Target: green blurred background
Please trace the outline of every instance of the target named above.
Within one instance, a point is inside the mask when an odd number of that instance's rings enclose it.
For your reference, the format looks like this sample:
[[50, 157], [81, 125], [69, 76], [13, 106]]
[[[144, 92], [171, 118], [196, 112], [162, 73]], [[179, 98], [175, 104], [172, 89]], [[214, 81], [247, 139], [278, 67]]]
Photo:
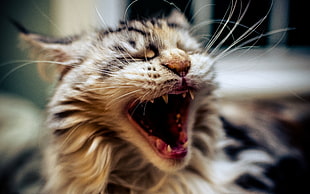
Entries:
[[16, 60], [24, 60], [29, 61], [27, 57], [27, 52], [19, 48], [20, 43], [18, 39], [18, 32], [10, 22], [9, 17], [19, 22], [28, 28], [34, 31], [39, 31], [46, 34], [51, 34], [51, 24], [48, 17], [50, 15], [51, 7], [49, 0], [33, 0], [29, 1], [19, 0], [1, 0], [0, 19], [0, 24], [1, 28], [0, 37], [0, 81], [1, 79], [0, 88], [0, 93], [10, 93], [27, 99], [42, 107], [44, 106], [46, 102], [48, 83], [42, 80], [37, 72], [36, 64], [32, 63], [26, 64], [28, 62], [16, 62]]

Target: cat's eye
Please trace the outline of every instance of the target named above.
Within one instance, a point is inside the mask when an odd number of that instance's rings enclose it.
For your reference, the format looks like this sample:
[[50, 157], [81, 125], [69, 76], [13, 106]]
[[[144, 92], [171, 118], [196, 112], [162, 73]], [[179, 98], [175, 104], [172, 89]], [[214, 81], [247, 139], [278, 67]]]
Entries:
[[149, 58], [154, 58], [156, 54], [155, 53], [153, 50], [149, 49], [145, 51], [145, 58], [151, 59]]
[[155, 52], [153, 49], [147, 49], [145, 50], [144, 50], [140, 52], [133, 55], [134, 58], [144, 60], [148, 60], [152, 59], [157, 56], [156, 50]]

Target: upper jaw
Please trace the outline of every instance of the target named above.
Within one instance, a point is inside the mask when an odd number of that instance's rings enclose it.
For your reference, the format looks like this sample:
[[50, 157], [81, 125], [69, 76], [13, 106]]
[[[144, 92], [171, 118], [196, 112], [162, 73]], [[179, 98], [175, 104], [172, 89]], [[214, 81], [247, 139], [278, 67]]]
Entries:
[[167, 92], [162, 95], [161, 96], [167, 104], [169, 99], [169, 97], [168, 99], [169, 94], [177, 95], [181, 95], [183, 98], [190, 97], [191, 100], [194, 100], [195, 96], [194, 94], [196, 89], [190, 85], [186, 79], [185, 78], [181, 78], [181, 80], [176, 84]]

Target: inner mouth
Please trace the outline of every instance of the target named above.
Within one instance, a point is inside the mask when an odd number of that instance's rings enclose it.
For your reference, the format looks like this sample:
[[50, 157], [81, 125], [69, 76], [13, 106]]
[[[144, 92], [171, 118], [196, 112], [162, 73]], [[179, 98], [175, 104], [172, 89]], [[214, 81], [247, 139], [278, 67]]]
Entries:
[[138, 102], [134, 102], [129, 105], [128, 114], [129, 119], [142, 134], [157, 153], [163, 158], [178, 159], [184, 158], [187, 154], [188, 140], [188, 132], [187, 128], [189, 107], [191, 101], [194, 97], [192, 91], [188, 90], [187, 91], [175, 92], [161, 96], [161, 97], [153, 99], [149, 101]]

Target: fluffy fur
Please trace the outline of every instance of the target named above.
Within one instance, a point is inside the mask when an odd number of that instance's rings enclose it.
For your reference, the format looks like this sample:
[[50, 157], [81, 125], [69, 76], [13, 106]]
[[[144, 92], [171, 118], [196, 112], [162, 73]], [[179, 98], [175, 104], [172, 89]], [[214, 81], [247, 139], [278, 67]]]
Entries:
[[[196, 40], [191, 35], [189, 25], [181, 14], [175, 13], [166, 19], [157, 19], [140, 21], [136, 20], [122, 23], [115, 29], [101, 30], [64, 39], [47, 38], [24, 30], [21, 36], [32, 48], [34, 54], [41, 63], [53, 63], [57, 65], [58, 79], [55, 91], [48, 105], [48, 115], [47, 124], [49, 131], [47, 147], [44, 153], [44, 175], [45, 183], [41, 193], [176, 193], [180, 194], [197, 193], [219, 194], [266, 193], [275, 193], [275, 182], [267, 173], [266, 169], [276, 163], [280, 157], [291, 153], [299, 157], [298, 152], [279, 143], [274, 147], [273, 141], [276, 136], [267, 135], [270, 139], [259, 141], [260, 136], [265, 134], [266, 128], [258, 126], [257, 132], [248, 127], [239, 131], [240, 119], [233, 116], [252, 112], [228, 105], [218, 109], [218, 100], [214, 92], [216, 88], [214, 65], [214, 61]], [[169, 101], [176, 100], [177, 96], [181, 96], [190, 102], [185, 124], [186, 142], [182, 144], [187, 153], [181, 157], [163, 157], [150, 142], [129, 115], [136, 111], [128, 112], [134, 103], [137, 107], [146, 102], [145, 109], [152, 103], [160, 100]], [[254, 144], [243, 149], [247, 142]], [[165, 147], [165, 153], [174, 147]], [[274, 149], [282, 150], [275, 154]], [[219, 110], [224, 117], [220, 117]]]

